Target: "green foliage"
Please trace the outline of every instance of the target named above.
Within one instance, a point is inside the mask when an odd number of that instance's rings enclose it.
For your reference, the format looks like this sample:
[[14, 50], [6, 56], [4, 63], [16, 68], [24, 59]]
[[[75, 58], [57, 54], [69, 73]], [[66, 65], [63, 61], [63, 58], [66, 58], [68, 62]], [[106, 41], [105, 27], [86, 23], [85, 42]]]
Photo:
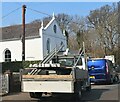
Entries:
[[40, 63], [39, 59], [38, 61], [24, 61], [23, 64], [23, 68], [28, 68], [30, 64], [39, 64]]
[[22, 63], [22, 61], [19, 61], [15, 62], [3, 62], [2, 65], [2, 70], [3, 74], [6, 70], [10, 70], [12, 72], [19, 72], [19, 69], [25, 68], [29, 67], [30, 64], [37, 64], [41, 61], [26, 61]]
[[23, 68], [22, 67], [22, 62], [20, 61], [16, 62], [3, 62], [2, 65], [2, 70], [3, 74], [6, 70], [10, 70], [12, 72], [19, 72], [19, 69]]

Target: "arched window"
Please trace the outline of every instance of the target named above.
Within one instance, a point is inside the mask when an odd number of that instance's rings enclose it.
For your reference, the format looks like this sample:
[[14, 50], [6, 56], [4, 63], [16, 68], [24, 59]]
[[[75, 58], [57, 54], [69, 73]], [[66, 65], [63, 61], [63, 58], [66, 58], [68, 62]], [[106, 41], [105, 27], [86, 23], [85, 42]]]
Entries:
[[50, 39], [48, 37], [47, 42], [47, 46], [46, 44], [47, 48], [47, 54], [51, 53], [50, 52]]
[[10, 62], [11, 60], [11, 54], [10, 50], [6, 50], [5, 53], [5, 62]]
[[63, 42], [61, 40], [61, 45], [63, 45]]
[[[62, 46], [63, 44], [62, 40], [60, 44]], [[63, 51], [63, 46], [61, 49], [61, 51]]]
[[58, 32], [57, 31], [57, 26], [55, 24], [53, 27], [54, 33]]

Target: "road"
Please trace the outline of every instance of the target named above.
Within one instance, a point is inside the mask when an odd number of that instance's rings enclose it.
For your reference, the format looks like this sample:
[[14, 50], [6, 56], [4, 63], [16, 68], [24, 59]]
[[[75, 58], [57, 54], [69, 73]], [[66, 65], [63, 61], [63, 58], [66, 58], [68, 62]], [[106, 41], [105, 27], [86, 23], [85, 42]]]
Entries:
[[[108, 102], [111, 100], [111, 102], [117, 102], [117, 100], [120, 100], [119, 97], [120, 99], [120, 84], [115, 84], [111, 85], [92, 85], [92, 90], [89, 92], [83, 92], [82, 97], [81, 101], [82, 99], [82, 101], [91, 102], [101, 100], [101, 102], [103, 102], [103, 100], [108, 100]], [[73, 99], [72, 95], [68, 94], [55, 95], [51, 96], [50, 95], [44, 96], [44, 94], [41, 100], [36, 99], [32, 99], [30, 98], [28, 93], [24, 93], [20, 92], [19, 93], [15, 93], [3, 96], [2, 99], [3, 101], [10, 100], [25, 100], [25, 102], [27, 101], [30, 102], [30, 101], [35, 102], [59, 102], [57, 101], [62, 102], [74, 102], [74, 97]]]

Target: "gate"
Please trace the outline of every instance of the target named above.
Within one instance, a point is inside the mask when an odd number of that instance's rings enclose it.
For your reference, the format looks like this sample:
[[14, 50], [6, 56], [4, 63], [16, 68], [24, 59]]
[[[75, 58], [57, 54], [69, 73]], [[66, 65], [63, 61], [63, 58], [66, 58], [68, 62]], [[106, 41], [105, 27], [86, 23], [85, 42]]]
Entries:
[[1, 75], [1, 79], [0, 80], [2, 80], [2, 86], [1, 84], [2, 88], [1, 87], [2, 90], [2, 94], [6, 94], [9, 93], [9, 75], [7, 74], [3, 74], [5, 75]]

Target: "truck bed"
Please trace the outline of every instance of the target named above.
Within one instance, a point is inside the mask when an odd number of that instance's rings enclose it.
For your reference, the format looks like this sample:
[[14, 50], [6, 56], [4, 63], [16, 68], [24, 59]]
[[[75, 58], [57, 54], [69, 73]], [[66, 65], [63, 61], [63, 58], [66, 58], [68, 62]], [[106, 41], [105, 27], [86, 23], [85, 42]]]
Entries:
[[33, 80], [31, 79], [36, 80], [73, 80], [72, 75], [22, 75], [22, 79], [25, 80]]
[[38, 80], [28, 81], [24, 80], [22, 83], [22, 92], [48, 92], [63, 93], [73, 93], [74, 91], [74, 82], [72, 81], [66, 81], [62, 80], [64, 81], [60, 80], [47, 80], [49, 81]]
[[25, 92], [49, 92], [64, 93], [73, 93], [74, 91], [73, 92], [74, 88], [73, 85], [74, 79], [73, 81], [72, 75], [22, 75], [22, 91]]

